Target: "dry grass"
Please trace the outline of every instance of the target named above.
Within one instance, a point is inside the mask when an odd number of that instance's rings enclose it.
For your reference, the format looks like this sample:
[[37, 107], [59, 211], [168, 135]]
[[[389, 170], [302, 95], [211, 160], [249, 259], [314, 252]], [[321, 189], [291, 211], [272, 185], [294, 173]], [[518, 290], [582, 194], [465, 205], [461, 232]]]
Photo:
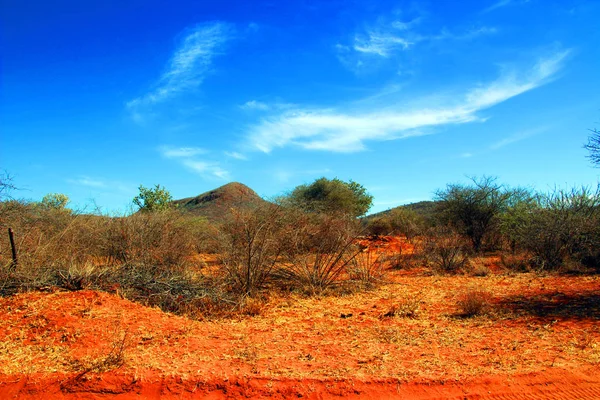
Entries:
[[[493, 296], [492, 311], [498, 299], [510, 298], [522, 294], [530, 298], [539, 291], [550, 290], [566, 293], [595, 290], [600, 282], [598, 277], [541, 277], [530, 274], [476, 278], [465, 276], [405, 276], [391, 272], [388, 283], [370, 291], [339, 297], [304, 297], [297, 295], [273, 296], [267, 302], [256, 305], [260, 311], [251, 318], [238, 314], [238, 318], [199, 322], [164, 313], [158, 309], [144, 307], [108, 294], [89, 291], [54, 293], [31, 293], [0, 299], [0, 308], [6, 313], [0, 321], [0, 373], [19, 374], [25, 365], [29, 373], [74, 370], [67, 360], [82, 360], [81, 368], [106, 359], [115, 340], [114, 328], [98, 330], [97, 326], [113, 327], [117, 325], [127, 330], [130, 345], [125, 348], [126, 362], [121, 368], [122, 372], [140, 374], [148, 370], [177, 376], [224, 377], [233, 375], [272, 378], [349, 378], [372, 379], [396, 378], [401, 380], [430, 379], [454, 379], [487, 374], [506, 374], [534, 372], [552, 366], [556, 368], [594, 365], [600, 358], [598, 345], [600, 334], [594, 314], [587, 320], [563, 318], [539, 318], [530, 314], [491, 312], [487, 318], [455, 318], [456, 304], [448, 299], [474, 285]], [[402, 303], [410, 303], [409, 313], [403, 316]], [[393, 317], [380, 318], [391, 309], [396, 309]], [[410, 316], [417, 307], [416, 318]], [[339, 318], [342, 313], [352, 317]]]
[[490, 308], [490, 294], [485, 291], [471, 288], [461, 292], [457, 301], [457, 306], [459, 311], [459, 315], [463, 317], [472, 317], [486, 313]]

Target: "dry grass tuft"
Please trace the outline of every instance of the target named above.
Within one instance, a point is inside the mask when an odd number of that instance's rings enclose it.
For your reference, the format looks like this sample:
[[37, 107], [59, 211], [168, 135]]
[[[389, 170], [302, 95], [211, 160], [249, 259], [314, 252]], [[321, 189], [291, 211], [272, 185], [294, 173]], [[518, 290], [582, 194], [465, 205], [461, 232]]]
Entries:
[[472, 317], [483, 314], [489, 311], [491, 297], [489, 293], [482, 290], [468, 289], [459, 296], [457, 303], [459, 311], [459, 315], [463, 317]]

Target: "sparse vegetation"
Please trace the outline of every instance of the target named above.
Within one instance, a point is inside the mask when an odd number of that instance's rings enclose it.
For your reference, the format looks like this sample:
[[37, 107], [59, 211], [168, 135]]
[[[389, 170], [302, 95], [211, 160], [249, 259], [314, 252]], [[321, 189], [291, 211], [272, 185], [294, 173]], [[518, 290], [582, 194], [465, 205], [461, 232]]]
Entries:
[[457, 301], [457, 305], [459, 310], [459, 315], [463, 317], [472, 317], [483, 314], [487, 311], [490, 306], [490, 295], [485, 291], [473, 289], [467, 289], [460, 295]]
[[479, 252], [482, 248], [484, 241], [497, 226], [499, 216], [506, 208], [513, 193], [502, 185], [498, 184], [495, 178], [483, 176], [482, 178], [472, 178], [473, 185], [450, 184], [445, 189], [436, 191], [436, 198], [439, 202], [439, 214], [441, 219], [469, 239], [475, 251]]
[[291, 286], [300, 289], [306, 293], [320, 293], [336, 284], [361, 251], [360, 247], [356, 245], [356, 240], [360, 233], [360, 227], [357, 221], [347, 216], [338, 216], [325, 214], [305, 215], [300, 214], [295, 221], [293, 232], [289, 239], [289, 245], [286, 250], [284, 262], [278, 272], [280, 278]]
[[429, 264], [435, 272], [443, 274], [454, 274], [463, 272], [469, 261], [469, 255], [468, 244], [465, 239], [449, 228], [435, 228], [428, 234], [424, 248], [425, 256]]
[[596, 129], [591, 130], [591, 134], [588, 139], [588, 143], [584, 146], [589, 152], [588, 156], [592, 163], [597, 166], [600, 166], [600, 131]]
[[163, 211], [169, 209], [172, 205], [172, 201], [173, 199], [169, 191], [157, 184], [154, 188], [146, 188], [142, 185], [139, 186], [139, 194], [134, 197], [133, 204], [139, 208], [139, 210], [144, 212]]

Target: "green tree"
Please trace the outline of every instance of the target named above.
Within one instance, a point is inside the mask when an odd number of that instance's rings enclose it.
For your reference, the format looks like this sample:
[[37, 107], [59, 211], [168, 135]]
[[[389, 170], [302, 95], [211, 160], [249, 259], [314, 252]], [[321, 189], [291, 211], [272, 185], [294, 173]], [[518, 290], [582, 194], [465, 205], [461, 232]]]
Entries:
[[362, 185], [351, 180], [346, 182], [336, 178], [331, 180], [323, 177], [314, 181], [313, 183], [301, 185], [295, 188], [288, 197], [288, 201], [292, 204], [310, 212], [320, 212], [330, 214], [342, 213], [356, 217], [364, 215], [371, 208], [372, 204], [373, 198]]
[[460, 233], [469, 238], [475, 251], [480, 251], [485, 236], [493, 231], [497, 226], [497, 217], [507, 208], [508, 202], [512, 195], [511, 191], [507, 190], [501, 185], [496, 182], [496, 178], [483, 176], [482, 178], [472, 178], [473, 184], [469, 185], [453, 184], [449, 185], [443, 190], [438, 190], [435, 194], [436, 200], [440, 201], [438, 211], [442, 220], [450, 224]]
[[50, 209], [54, 209], [61, 210], [65, 209], [70, 200], [68, 196], [64, 194], [60, 193], [49, 193], [44, 196], [40, 204], [45, 208]]
[[146, 188], [142, 185], [139, 186], [139, 194], [134, 197], [133, 202], [140, 210], [145, 212], [162, 211], [168, 209], [172, 206], [172, 197], [169, 191], [157, 184], [154, 188]]
[[415, 211], [404, 207], [392, 209], [389, 215], [391, 225], [394, 233], [399, 234], [404, 234], [410, 243], [417, 236], [423, 233], [426, 224], [424, 218]]

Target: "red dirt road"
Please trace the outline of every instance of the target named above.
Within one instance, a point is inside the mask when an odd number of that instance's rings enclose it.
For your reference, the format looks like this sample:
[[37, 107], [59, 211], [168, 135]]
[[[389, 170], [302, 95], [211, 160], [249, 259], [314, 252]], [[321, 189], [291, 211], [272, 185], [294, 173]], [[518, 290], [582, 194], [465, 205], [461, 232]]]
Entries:
[[520, 400], [542, 399], [571, 400], [600, 399], [600, 368], [577, 371], [552, 370], [542, 373], [508, 377], [481, 378], [467, 382], [423, 383], [401, 383], [393, 380], [366, 382], [357, 381], [305, 379], [301, 380], [279, 379], [236, 379], [212, 382], [152, 377], [139, 378], [117, 373], [111, 373], [84, 377], [76, 381], [66, 375], [54, 375], [42, 377], [31, 376], [18, 378], [5, 376], [0, 378], [0, 399], [104, 399], [109, 398], [126, 400], [131, 399], [212, 399], [264, 398], [283, 399], [295, 398], [318, 399], [346, 398], [351, 399], [408, 399], [423, 400], [446, 399], [477, 399]]

